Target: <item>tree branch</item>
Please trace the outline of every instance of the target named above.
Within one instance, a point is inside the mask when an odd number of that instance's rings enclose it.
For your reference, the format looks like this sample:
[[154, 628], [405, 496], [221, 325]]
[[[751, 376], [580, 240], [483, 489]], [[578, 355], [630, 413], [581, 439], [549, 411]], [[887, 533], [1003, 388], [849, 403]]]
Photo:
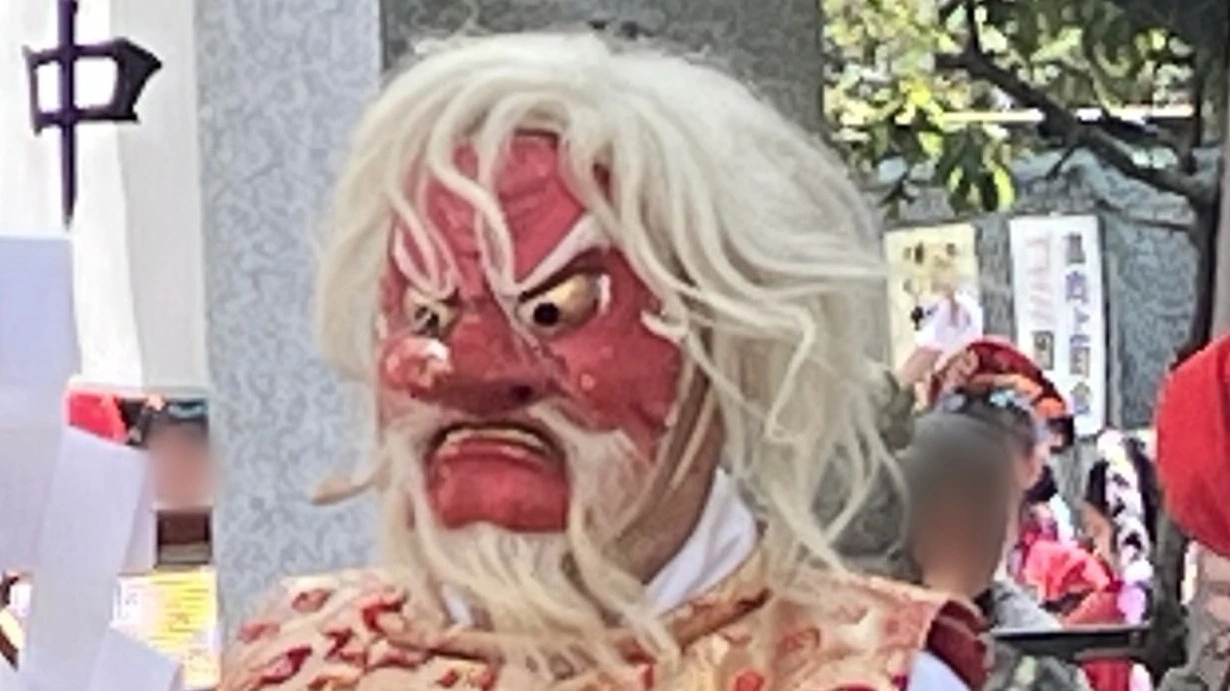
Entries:
[[1204, 83], [1204, 77], [1193, 70], [1191, 87], [1192, 93], [1193, 112], [1190, 121], [1190, 129], [1180, 161], [1184, 171], [1190, 174], [1196, 170], [1195, 152], [1204, 141], [1204, 106], [1205, 102]]
[[1064, 139], [1088, 150], [1129, 178], [1143, 182], [1160, 190], [1183, 196], [1194, 205], [1207, 207], [1216, 201], [1216, 186], [1169, 168], [1155, 168], [1138, 164], [1118, 139], [1098, 127], [1084, 123], [1073, 113], [1057, 103], [1039, 89], [1027, 83], [1011, 72], [995, 64], [983, 53], [974, 51], [968, 46], [961, 54], [936, 56], [937, 69], [963, 71], [973, 78], [985, 81], [997, 87], [1023, 106], [1035, 109], [1042, 113], [1045, 125]]
[[951, 71], [962, 71], [973, 78], [988, 82], [1010, 96], [1020, 105], [1037, 110], [1044, 116], [1043, 125], [1073, 146], [1085, 148], [1127, 177], [1143, 182], [1157, 189], [1183, 196], [1194, 206], [1207, 207], [1215, 203], [1217, 198], [1217, 187], [1172, 168], [1156, 168], [1138, 164], [1124, 147], [1123, 142], [1101, 127], [1084, 123], [1077, 115], [1053, 100], [1045, 93], [994, 62], [982, 48], [975, 0], [965, 0], [964, 5], [968, 30], [966, 46], [961, 53], [936, 55], [936, 69]]
[[980, 55], [985, 55], [981, 38], [980, 26], [977, 17], [977, 4], [975, 0], [963, 0], [963, 5], [968, 33], [967, 40], [967, 51], [976, 53]]
[[963, 0], [946, 0], [937, 10], [937, 15], [941, 23], [947, 20], [951, 14], [957, 10], [961, 5]]

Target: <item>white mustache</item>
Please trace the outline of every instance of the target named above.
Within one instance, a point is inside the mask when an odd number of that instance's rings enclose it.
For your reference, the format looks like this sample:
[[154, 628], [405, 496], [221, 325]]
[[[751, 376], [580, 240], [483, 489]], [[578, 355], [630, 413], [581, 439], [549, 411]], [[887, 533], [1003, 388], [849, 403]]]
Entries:
[[[597, 431], [580, 426], [558, 403], [547, 400], [531, 405], [510, 419], [530, 423], [547, 434], [560, 452], [575, 502], [591, 507], [595, 513], [613, 520], [612, 529], [635, 513], [635, 503], [631, 495], [618, 491], [624, 488], [635, 494], [636, 488], [644, 484], [643, 474], [649, 466], [648, 459], [642, 459], [631, 440], [621, 430]], [[499, 419], [483, 419], [431, 403], [412, 401], [398, 406], [398, 414], [386, 420], [380, 435], [375, 465], [365, 470], [335, 474], [320, 484], [312, 497], [316, 504], [332, 504], [351, 499], [373, 489], [383, 494], [392, 491], [408, 496], [415, 496], [417, 487], [424, 481], [422, 463], [442, 432], [456, 426], [499, 424]]]
[[402, 413], [387, 423], [384, 433], [385, 443], [394, 438], [399, 446], [413, 458], [422, 461], [443, 432], [459, 426], [499, 425], [503, 420], [512, 424], [527, 422], [548, 435], [550, 442], [562, 452], [565, 465], [573, 479], [582, 477], [599, 468], [589, 466], [608, 466], [614, 453], [628, 460], [622, 465], [637, 465], [635, 447], [621, 430], [597, 431], [586, 428], [573, 420], [560, 404], [550, 401], [542, 401], [529, 406], [518, 414], [503, 419], [479, 418], [433, 404], [416, 402], [406, 405]]

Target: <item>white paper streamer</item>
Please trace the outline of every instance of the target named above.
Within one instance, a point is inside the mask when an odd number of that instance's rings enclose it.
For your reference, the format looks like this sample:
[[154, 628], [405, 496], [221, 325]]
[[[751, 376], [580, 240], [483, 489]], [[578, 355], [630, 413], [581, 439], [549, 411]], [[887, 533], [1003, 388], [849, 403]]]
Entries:
[[64, 410], [67, 379], [75, 372], [76, 346], [70, 285], [72, 276], [66, 239], [0, 237], [0, 413], [0, 462], [0, 567], [31, 572], [33, 585], [25, 642], [18, 672], [0, 664], [0, 688], [6, 691], [177, 691], [178, 665], [136, 642], [123, 638], [110, 628], [115, 587], [121, 571], [153, 568], [155, 532], [148, 464], [143, 453], [67, 427]]

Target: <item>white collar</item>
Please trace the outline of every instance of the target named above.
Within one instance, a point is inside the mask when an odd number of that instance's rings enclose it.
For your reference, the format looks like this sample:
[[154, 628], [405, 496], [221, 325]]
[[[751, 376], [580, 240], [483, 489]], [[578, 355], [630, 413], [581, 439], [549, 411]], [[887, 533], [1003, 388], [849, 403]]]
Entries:
[[[682, 547], [647, 585], [647, 595], [657, 614], [663, 614], [706, 591], [731, 574], [751, 555], [758, 541], [758, 530], [753, 514], [738, 492], [734, 482], [725, 471], [718, 470], [701, 515], [694, 529]], [[446, 591], [443, 598], [446, 609], [453, 620], [464, 625], [471, 623], [468, 608], [457, 596]]]
[[751, 555], [758, 541], [758, 530], [753, 514], [738, 492], [734, 482], [725, 471], [719, 470], [715, 476], [705, 507], [693, 531], [681, 548], [647, 585], [647, 595], [659, 615], [672, 610], [693, 597], [705, 592], [732, 573]]

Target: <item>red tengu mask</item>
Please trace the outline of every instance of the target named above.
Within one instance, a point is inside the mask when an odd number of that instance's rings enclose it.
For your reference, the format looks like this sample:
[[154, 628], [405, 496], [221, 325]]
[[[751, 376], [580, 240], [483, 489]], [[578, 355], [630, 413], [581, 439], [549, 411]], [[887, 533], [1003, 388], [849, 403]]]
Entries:
[[[577, 458], [578, 443], [535, 412], [547, 406], [569, 420], [574, 436], [618, 435], [627, 442], [622, 457], [599, 465], [636, 464], [641, 478], [657, 457], [675, 403], [682, 359], [679, 347], [646, 328], [643, 316], [658, 312], [659, 302], [620, 251], [614, 249], [567, 184], [554, 137], [525, 133], [514, 137], [496, 168], [495, 193], [508, 230], [515, 295], [493, 283], [491, 255], [470, 203], [438, 183], [429, 183], [422, 216], [440, 240], [449, 261], [453, 294], [434, 298], [412, 281], [412, 267], [422, 271], [426, 249], [417, 245], [402, 223], [396, 224], [381, 288], [381, 314], [385, 327], [378, 356], [382, 419], [389, 425], [401, 415], [435, 411], [441, 423], [423, 443], [421, 462], [431, 508], [447, 528], [485, 522], [522, 533], [563, 531], [578, 473], [606, 473], [589, 458]], [[464, 146], [456, 154], [457, 168], [472, 178], [477, 168], [474, 151]], [[634, 493], [635, 487], [609, 486], [605, 494]]]

